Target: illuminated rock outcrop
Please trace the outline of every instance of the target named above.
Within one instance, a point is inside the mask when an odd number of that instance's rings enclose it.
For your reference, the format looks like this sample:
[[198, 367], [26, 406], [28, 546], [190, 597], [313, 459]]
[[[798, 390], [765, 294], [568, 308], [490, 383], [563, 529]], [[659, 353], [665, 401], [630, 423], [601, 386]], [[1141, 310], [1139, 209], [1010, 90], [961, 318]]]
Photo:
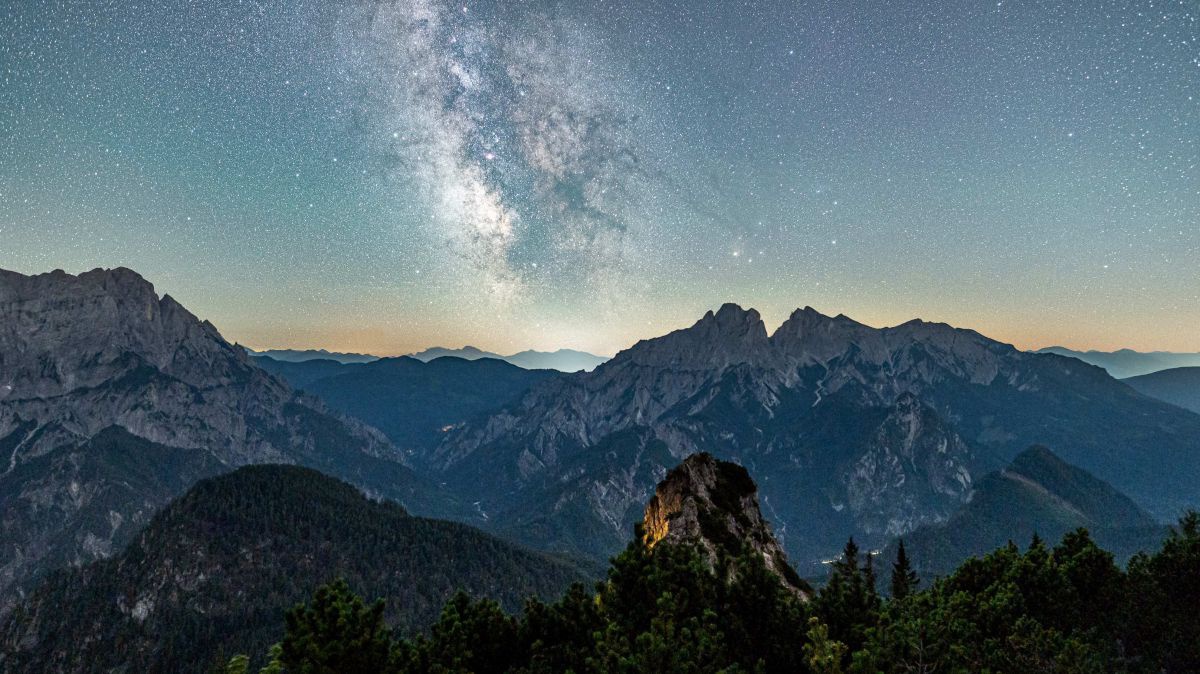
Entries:
[[[778, 576], [787, 587], [804, 597], [810, 596], [811, 589], [788, 564], [785, 554], [771, 532], [759, 509], [757, 487], [744, 467], [736, 464], [717, 460], [707, 453], [692, 454], [666, 476], [647, 505], [643, 521], [643, 542], [652, 547], [661, 544], [691, 544], [696, 546], [715, 569], [721, 561], [735, 559], [747, 548], [761, 557], [767, 569]], [[731, 573], [738, 572], [735, 566], [730, 568]]]

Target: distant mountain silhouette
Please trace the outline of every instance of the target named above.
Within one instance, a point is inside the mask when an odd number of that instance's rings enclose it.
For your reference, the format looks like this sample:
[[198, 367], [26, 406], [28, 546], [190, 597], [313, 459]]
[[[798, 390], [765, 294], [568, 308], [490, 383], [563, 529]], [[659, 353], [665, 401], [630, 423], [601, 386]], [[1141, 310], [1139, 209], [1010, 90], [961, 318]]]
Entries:
[[414, 461], [422, 462], [450, 429], [482, 415], [497, 411], [516, 400], [535, 383], [563, 375], [553, 370], [529, 370], [498, 360], [487, 358], [472, 360], [444, 356], [425, 362], [409, 357], [387, 358], [364, 364], [341, 364], [326, 360], [316, 360], [299, 363], [278, 362], [266, 357], [253, 359], [259, 366], [283, 377], [295, 386], [319, 397], [332, 408], [378, 428]]
[[265, 355], [251, 356], [251, 361], [263, 369], [284, 379], [294, 388], [305, 390], [314, 382], [321, 379], [342, 374], [363, 366], [365, 363], [344, 363], [327, 359], [317, 359], [301, 361], [281, 361]]
[[473, 360], [488, 358], [505, 361], [526, 369], [551, 369], [566, 372], [589, 371], [609, 359], [588, 353], [569, 349], [561, 349], [551, 352], [528, 350], [506, 356], [469, 346], [458, 349], [451, 349], [440, 347], [434, 347], [418, 353], [410, 354], [412, 358], [427, 362], [436, 358], [451, 357]]
[[1200, 367], [1183, 367], [1159, 371], [1145, 375], [1128, 378], [1123, 381], [1141, 393], [1195, 412], [1200, 413]]
[[324, 349], [295, 350], [289, 349], [274, 349], [258, 351], [245, 347], [248, 353], [254, 356], [266, 356], [279, 361], [290, 362], [303, 362], [315, 360], [330, 360], [345, 364], [352, 363], [362, 363], [371, 362], [380, 358], [374, 355], [353, 353], [331, 352]]
[[1126, 349], [1111, 352], [1093, 351], [1078, 351], [1056, 346], [1040, 349], [1037, 353], [1051, 353], [1072, 357], [1103, 368], [1115, 378], [1122, 379], [1172, 368], [1196, 366], [1200, 366], [1200, 353], [1146, 352], [1142, 352]]

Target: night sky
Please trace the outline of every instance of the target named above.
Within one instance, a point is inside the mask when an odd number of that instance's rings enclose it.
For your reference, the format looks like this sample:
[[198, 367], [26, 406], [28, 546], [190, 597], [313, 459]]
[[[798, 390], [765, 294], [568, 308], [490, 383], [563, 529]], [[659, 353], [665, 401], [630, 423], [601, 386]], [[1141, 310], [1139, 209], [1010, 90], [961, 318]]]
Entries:
[[28, 273], [125, 265], [135, 269], [235, 340], [256, 347], [320, 347], [388, 354], [467, 343], [500, 351], [570, 347], [606, 353], [686, 324], [727, 300], [760, 309], [771, 328], [801, 305], [883, 326], [918, 317], [968, 327], [1025, 348], [1059, 344], [1083, 348], [1200, 351], [1200, 5], [1195, 1], [702, 2], [303, 2], [16, 2], [0, 6], [0, 267]]

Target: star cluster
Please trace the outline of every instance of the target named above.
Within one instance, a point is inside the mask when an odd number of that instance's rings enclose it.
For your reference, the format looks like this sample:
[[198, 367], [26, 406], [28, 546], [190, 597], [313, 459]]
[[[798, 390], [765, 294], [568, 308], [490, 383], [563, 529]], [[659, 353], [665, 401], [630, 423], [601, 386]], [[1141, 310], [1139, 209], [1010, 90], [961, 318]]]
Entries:
[[433, 344], [499, 349], [574, 347], [607, 353], [690, 320], [725, 300], [759, 308], [771, 323], [803, 304], [882, 325], [919, 317], [967, 326], [1023, 346], [1200, 350], [1200, 23], [1195, 3], [1185, 1], [761, 2], [443, 2], [436, 0], [340, 3], [253, 1], [67, 3], [24, 1], [0, 8], [6, 39], [0, 45], [0, 267], [27, 272], [123, 265], [137, 269], [234, 338], [250, 344], [402, 353]]

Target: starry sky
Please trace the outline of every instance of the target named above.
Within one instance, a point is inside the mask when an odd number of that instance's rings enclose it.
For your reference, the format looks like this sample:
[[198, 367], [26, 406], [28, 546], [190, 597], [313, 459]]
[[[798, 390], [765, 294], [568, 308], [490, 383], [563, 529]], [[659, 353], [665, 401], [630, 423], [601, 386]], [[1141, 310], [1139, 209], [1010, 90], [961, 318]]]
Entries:
[[1194, 0], [893, 2], [549, 0], [450, 3], [433, 0], [355, 1], [15, 2], [0, 9], [0, 267], [25, 272], [131, 266], [239, 342], [255, 347], [320, 347], [394, 355], [430, 346], [471, 344], [498, 351], [571, 347], [606, 354], [690, 322], [727, 300], [760, 309], [771, 328], [802, 305], [883, 326], [918, 317], [970, 327], [1023, 348], [1061, 344], [1077, 348], [1200, 351], [1200, 5]]

